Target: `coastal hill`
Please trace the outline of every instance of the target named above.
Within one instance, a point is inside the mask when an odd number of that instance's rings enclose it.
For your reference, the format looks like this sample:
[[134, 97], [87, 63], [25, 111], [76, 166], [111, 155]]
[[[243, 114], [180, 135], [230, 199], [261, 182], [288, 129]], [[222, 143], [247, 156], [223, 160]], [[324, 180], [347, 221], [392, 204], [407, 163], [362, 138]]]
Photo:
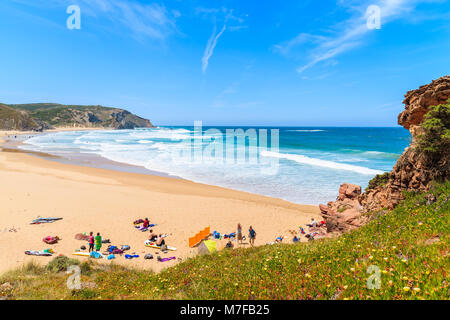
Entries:
[[149, 128], [153, 127], [152, 123], [148, 120], [133, 114], [128, 111], [123, 109], [99, 106], [81, 105], [65, 105], [50, 103], [36, 103], [32, 104], [0, 104], [0, 129], [6, 130], [37, 131], [61, 127], [84, 127], [116, 129], [132, 129], [140, 127], [144, 127]]

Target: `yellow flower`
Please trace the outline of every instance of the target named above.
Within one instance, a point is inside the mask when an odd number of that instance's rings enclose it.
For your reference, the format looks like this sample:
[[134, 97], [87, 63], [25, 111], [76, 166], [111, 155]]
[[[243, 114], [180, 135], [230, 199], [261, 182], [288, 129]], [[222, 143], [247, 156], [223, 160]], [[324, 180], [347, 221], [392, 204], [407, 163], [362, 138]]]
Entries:
[[408, 261], [405, 259], [400, 260], [405, 263]]
[[346, 285], [342, 288], [347, 289], [349, 287]]
[[422, 290], [420, 288], [416, 287], [412, 289], [416, 292], [420, 292]]
[[385, 270], [382, 271], [383, 274], [387, 274], [388, 272]]
[[407, 286], [402, 289], [406, 292], [408, 292], [410, 289], [410, 287], [407, 287]]
[[355, 268], [352, 268], [349, 270], [354, 271], [355, 271]]
[[369, 256], [369, 260], [372, 260], [373, 258], [373, 256]]
[[254, 295], [254, 291], [251, 291], [251, 294]]

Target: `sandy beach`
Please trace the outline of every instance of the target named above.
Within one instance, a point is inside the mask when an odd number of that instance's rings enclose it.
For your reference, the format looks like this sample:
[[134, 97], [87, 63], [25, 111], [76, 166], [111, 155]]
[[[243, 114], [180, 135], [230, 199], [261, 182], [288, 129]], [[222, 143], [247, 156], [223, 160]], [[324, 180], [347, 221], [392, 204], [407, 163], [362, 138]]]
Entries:
[[[32, 260], [44, 265], [53, 258], [26, 256], [23, 251], [53, 248], [57, 254], [62, 254], [72, 257], [72, 253], [87, 242], [74, 239], [76, 233], [100, 232], [104, 239], [110, 239], [113, 245], [131, 245], [130, 253], [141, 255], [138, 259], [128, 260], [121, 256], [116, 256], [115, 263], [158, 271], [197, 254], [197, 248], [188, 248], [188, 239], [207, 226], [222, 233], [235, 232], [237, 223], [241, 223], [246, 236], [250, 224], [257, 232], [256, 245], [263, 245], [282, 235], [287, 237], [286, 242], [292, 242], [289, 231], [307, 223], [312, 217], [319, 219], [319, 209], [315, 206], [293, 204], [286, 201], [208, 185], [200, 184], [180, 179], [109, 170], [56, 162], [22, 152], [3, 150], [0, 154], [0, 247], [0, 273]], [[168, 234], [166, 241], [168, 245], [176, 247], [177, 251], [159, 255], [163, 257], [176, 256], [176, 260], [162, 263], [143, 259], [144, 253], [151, 253], [156, 257], [157, 250], [143, 246], [148, 234], [135, 229], [132, 223], [136, 219], [145, 217], [158, 226], [153, 229], [157, 233]], [[31, 221], [38, 217], [62, 217], [63, 220], [48, 224], [30, 225]], [[54, 245], [46, 245], [41, 239], [48, 235], [61, 237], [61, 241]], [[3, 136], [17, 134], [17, 132], [0, 132], [0, 143], [4, 142]], [[223, 248], [225, 241], [221, 240], [218, 246]], [[101, 263], [111, 263], [108, 261], [96, 260]]]

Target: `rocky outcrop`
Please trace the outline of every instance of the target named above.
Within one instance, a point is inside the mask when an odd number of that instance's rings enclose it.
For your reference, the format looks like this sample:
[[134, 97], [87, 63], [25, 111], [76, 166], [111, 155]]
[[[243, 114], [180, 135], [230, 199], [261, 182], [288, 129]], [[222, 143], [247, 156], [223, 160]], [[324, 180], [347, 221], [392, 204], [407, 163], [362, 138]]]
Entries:
[[445, 76], [417, 89], [407, 92], [404, 99], [405, 109], [398, 117], [398, 123], [411, 132], [412, 138], [411, 144], [399, 158], [393, 169], [379, 185], [371, 186], [362, 195], [356, 185], [342, 184], [336, 202], [331, 202], [326, 206], [320, 204], [320, 209], [327, 223], [328, 232], [343, 232], [363, 224], [367, 220], [361, 213], [380, 211], [386, 209], [393, 209], [403, 198], [403, 191], [425, 191], [429, 189], [430, 182], [438, 178], [448, 179], [449, 172], [441, 172], [428, 163], [415, 148], [419, 136], [423, 131], [421, 125], [424, 120], [425, 114], [429, 111], [429, 107], [446, 103], [450, 97], [450, 76]]
[[26, 125], [15, 126], [19, 130], [35, 130], [40, 127], [39, 131], [53, 127], [86, 127], [101, 128], [124, 129], [132, 129], [140, 127], [149, 128], [153, 127], [152, 123], [148, 120], [137, 116], [124, 109], [103, 107], [104, 106], [87, 106], [65, 105], [45, 103], [42, 104], [3, 105], [8, 109], [8, 114], [5, 113], [2, 117], [4, 125], [2, 127], [2, 120], [0, 120], [0, 129], [10, 129], [12, 123], [17, 123], [18, 115], [23, 117], [20, 123], [26, 123]]
[[343, 232], [351, 230], [360, 226], [365, 222], [361, 215], [363, 209], [359, 201], [359, 198], [361, 194], [361, 186], [345, 183], [340, 186], [338, 198], [334, 202], [330, 202], [326, 205], [318, 205], [321, 213], [326, 222], [327, 230], [328, 233], [337, 232]]

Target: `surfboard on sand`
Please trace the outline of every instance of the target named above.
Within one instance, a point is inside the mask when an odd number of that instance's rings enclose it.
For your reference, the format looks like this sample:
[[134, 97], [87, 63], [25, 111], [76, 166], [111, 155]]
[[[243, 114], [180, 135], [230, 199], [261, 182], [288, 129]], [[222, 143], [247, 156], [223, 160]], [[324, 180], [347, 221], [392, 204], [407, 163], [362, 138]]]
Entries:
[[[90, 253], [88, 252], [74, 252], [73, 255], [79, 256], [90, 257]], [[102, 256], [102, 258], [106, 258], [105, 255], [101, 254]]]
[[[161, 249], [161, 247], [157, 245], [156, 244], [156, 243], [149, 240], [146, 240], [145, 242], [145, 246], [157, 249]], [[178, 250], [175, 247], [167, 246], [167, 249], [173, 251]]]

